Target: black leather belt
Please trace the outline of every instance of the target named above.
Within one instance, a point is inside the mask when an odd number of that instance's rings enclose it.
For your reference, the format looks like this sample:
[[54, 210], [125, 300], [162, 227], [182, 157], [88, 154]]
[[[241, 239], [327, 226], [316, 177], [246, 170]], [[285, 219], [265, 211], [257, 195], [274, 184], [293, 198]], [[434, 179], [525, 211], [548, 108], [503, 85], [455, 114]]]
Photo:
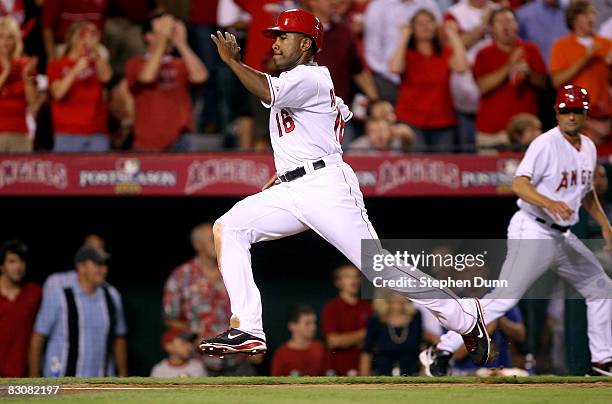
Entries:
[[564, 233], [571, 228], [569, 227], [571, 226], [561, 226], [555, 223], [549, 224], [543, 219], [538, 217], [534, 217], [537, 222], [545, 224], [554, 229]]
[[[299, 178], [307, 174], [305, 167], [300, 167], [294, 170], [289, 171], [282, 175], [278, 176], [278, 179], [282, 182], [289, 182]], [[324, 160], [319, 160], [315, 162], [314, 161], [313, 166], [314, 170], [316, 170], [326, 167]]]

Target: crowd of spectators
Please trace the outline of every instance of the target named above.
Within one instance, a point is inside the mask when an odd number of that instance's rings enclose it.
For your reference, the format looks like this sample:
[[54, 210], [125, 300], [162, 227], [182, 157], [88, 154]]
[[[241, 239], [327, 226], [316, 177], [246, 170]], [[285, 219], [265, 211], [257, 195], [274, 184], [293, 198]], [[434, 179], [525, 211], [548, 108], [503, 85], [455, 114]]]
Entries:
[[[612, 150], [610, 134], [610, 102], [609, 69], [612, 62], [612, 8], [605, 1], [577, 0], [307, 0], [297, 1], [239, 0], [131, 0], [0, 0], [0, 152], [28, 152], [36, 149], [63, 152], [103, 152], [111, 150], [159, 151], [192, 151], [214, 147], [245, 150], [269, 149], [268, 114], [259, 101], [247, 93], [218, 56], [209, 35], [220, 28], [235, 33], [243, 50], [243, 61], [256, 69], [275, 74], [271, 61], [271, 40], [260, 34], [283, 9], [301, 7], [318, 16], [325, 26], [325, 45], [314, 60], [329, 68], [337, 93], [356, 113], [345, 131], [344, 144], [349, 151], [460, 152], [521, 149], [520, 144], [508, 131], [515, 116], [528, 113], [538, 118], [544, 131], [552, 125], [552, 98], [556, 88], [572, 83], [588, 89], [593, 106], [587, 131], [604, 154]], [[394, 119], [383, 119], [373, 111], [385, 108], [384, 115]]]
[[[321, 330], [317, 326], [317, 312], [308, 305], [296, 303], [287, 311], [287, 325], [290, 339], [270, 353], [269, 370], [262, 369], [263, 355], [249, 356], [242, 354], [211, 358], [197, 350], [199, 338], [219, 334], [233, 323], [229, 299], [216, 260], [211, 223], [203, 223], [194, 228], [190, 237], [196, 256], [170, 272], [163, 290], [163, 320], [165, 327], [160, 343], [167, 356], [151, 368], [150, 376], [157, 377], [246, 376], [261, 374], [292, 376], [419, 375], [418, 353], [429, 344], [436, 343], [443, 330], [429, 312], [393, 292], [383, 291], [371, 301], [360, 299], [361, 275], [355, 266], [343, 265], [334, 270], [333, 278], [338, 294], [325, 304], [321, 312]], [[107, 282], [110, 255], [105, 249], [105, 240], [91, 233], [74, 255], [74, 269], [49, 275], [41, 288], [36, 284], [23, 281], [27, 268], [28, 252], [25, 244], [17, 240], [6, 241], [0, 249], [0, 377], [57, 377], [66, 376], [89, 377], [128, 376], [127, 324], [120, 292]], [[518, 344], [525, 335], [519, 310], [515, 308], [506, 318], [499, 320], [499, 335], [493, 338], [503, 356], [490, 367], [511, 366], [508, 341]], [[463, 373], [479, 371], [461, 362], [461, 351], [455, 361]]]

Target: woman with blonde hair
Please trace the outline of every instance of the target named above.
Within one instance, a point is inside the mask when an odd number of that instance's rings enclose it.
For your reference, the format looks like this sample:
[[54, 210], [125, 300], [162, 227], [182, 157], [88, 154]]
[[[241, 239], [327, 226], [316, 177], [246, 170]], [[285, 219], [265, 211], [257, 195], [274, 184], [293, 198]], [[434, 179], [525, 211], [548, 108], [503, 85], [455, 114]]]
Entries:
[[49, 64], [47, 70], [49, 81], [49, 88], [52, 99], [51, 106], [54, 131], [54, 151], [63, 152], [104, 152], [110, 149], [107, 126], [107, 110], [105, 92], [105, 84], [111, 80], [112, 72], [100, 42], [100, 32], [94, 24], [87, 22], [77, 22], [70, 26], [66, 34], [66, 50], [64, 56], [53, 60]]
[[27, 110], [35, 101], [37, 94], [35, 82], [35, 75], [36, 58], [21, 57], [23, 47], [20, 28], [15, 20], [10, 17], [0, 17], [0, 153], [23, 152], [32, 152], [32, 142], [29, 136], [26, 121]]
[[366, 336], [360, 360], [360, 375], [395, 375], [394, 369], [399, 369], [399, 375], [413, 375], [419, 373], [418, 358], [423, 333], [421, 315], [406, 298], [399, 294], [388, 290], [383, 290], [378, 297], [373, 300], [374, 313], [368, 321]]

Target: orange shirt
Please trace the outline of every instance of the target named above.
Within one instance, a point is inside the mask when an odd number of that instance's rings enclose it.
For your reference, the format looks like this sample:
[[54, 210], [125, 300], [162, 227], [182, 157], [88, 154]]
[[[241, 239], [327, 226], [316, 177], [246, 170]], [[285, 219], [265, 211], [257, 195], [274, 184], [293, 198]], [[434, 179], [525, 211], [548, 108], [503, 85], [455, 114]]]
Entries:
[[[83, 135], [88, 134], [107, 133], [107, 112], [104, 94], [104, 84], [98, 79], [94, 60], [89, 66], [80, 73], [65, 96], [59, 100], [51, 99], [53, 124], [55, 133]], [[72, 69], [76, 62], [65, 56], [51, 61], [48, 65], [47, 70], [50, 88], [55, 80], [63, 78]]]
[[[592, 109], [596, 110], [612, 112], [612, 107], [608, 91], [608, 67], [605, 61], [605, 57], [612, 49], [612, 41], [602, 37], [595, 35], [594, 40], [600, 47], [588, 63], [580, 70], [578, 74], [571, 79], [568, 84], [577, 85], [586, 89], [589, 93]], [[577, 39], [575, 33], [570, 34], [557, 40], [552, 47], [551, 54], [550, 70], [552, 74], [565, 70], [574, 64], [585, 55], [587, 50]]]

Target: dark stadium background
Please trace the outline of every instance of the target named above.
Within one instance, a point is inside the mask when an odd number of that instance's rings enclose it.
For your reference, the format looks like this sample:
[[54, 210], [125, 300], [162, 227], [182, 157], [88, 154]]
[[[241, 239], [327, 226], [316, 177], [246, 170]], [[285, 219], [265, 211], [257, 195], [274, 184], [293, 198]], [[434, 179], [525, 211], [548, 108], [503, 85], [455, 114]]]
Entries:
[[[147, 376], [152, 366], [164, 356], [159, 340], [163, 331], [161, 300], [163, 285], [171, 270], [193, 256], [189, 238], [192, 227], [197, 223], [217, 219], [239, 199], [223, 198], [82, 197], [3, 197], [1, 204], [5, 213], [0, 228], [0, 239], [20, 238], [28, 244], [31, 255], [27, 277], [41, 284], [50, 273], [73, 269], [72, 258], [87, 233], [98, 233], [107, 240], [107, 249], [114, 255], [109, 265], [109, 282], [118, 288], [123, 298], [129, 330], [130, 374]], [[347, 261], [343, 256], [312, 231], [281, 240], [259, 243], [252, 248], [254, 273], [262, 294], [264, 313], [264, 324], [272, 351], [288, 337], [285, 318], [288, 309], [292, 303], [309, 303], [319, 312], [325, 302], [336, 294], [331, 275], [333, 269]], [[371, 220], [381, 238], [505, 238], [507, 224], [516, 207], [514, 198], [368, 198], [366, 204]], [[269, 355], [260, 370], [267, 372]]]

